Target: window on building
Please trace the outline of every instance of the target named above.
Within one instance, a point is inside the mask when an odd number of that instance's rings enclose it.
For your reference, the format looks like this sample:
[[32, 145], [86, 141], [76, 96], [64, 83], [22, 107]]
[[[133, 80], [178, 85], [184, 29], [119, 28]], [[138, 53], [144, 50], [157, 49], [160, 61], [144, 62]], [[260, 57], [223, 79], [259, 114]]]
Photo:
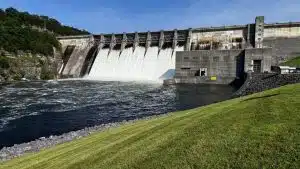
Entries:
[[207, 76], [207, 68], [201, 68], [200, 71], [200, 76]]
[[259, 60], [253, 60], [253, 71], [256, 73], [260, 73], [261, 71], [261, 62], [263, 61]]

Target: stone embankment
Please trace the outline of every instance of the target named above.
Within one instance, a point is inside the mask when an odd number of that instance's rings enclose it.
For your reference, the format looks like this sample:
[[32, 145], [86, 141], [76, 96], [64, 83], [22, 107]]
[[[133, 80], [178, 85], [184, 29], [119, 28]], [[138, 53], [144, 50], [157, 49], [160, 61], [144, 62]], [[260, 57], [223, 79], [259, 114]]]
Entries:
[[267, 73], [258, 73], [260, 74], [254, 73], [248, 73], [247, 76], [246, 80], [243, 86], [235, 93], [233, 97], [238, 97], [247, 95], [259, 92], [270, 89], [279, 87], [284, 85], [291, 84], [300, 83], [300, 74], [287, 74]]
[[[88, 127], [77, 131], [73, 131], [58, 136], [42, 137], [34, 141], [29, 142], [27, 143], [17, 144], [11, 147], [5, 147], [0, 150], [0, 162], [6, 161], [14, 158], [19, 157], [27, 153], [31, 153], [38, 152], [46, 148], [49, 148], [59, 144], [65, 143], [74, 140], [84, 137], [88, 136], [93, 133], [105, 130], [110, 128], [114, 128], [124, 124], [129, 124], [142, 119], [134, 119], [136, 120], [125, 121], [100, 125], [92, 127]], [[165, 116], [168, 114], [161, 114], [163, 115], [158, 115], [149, 117], [141, 118], [144, 119], [151, 119], [157, 117]]]

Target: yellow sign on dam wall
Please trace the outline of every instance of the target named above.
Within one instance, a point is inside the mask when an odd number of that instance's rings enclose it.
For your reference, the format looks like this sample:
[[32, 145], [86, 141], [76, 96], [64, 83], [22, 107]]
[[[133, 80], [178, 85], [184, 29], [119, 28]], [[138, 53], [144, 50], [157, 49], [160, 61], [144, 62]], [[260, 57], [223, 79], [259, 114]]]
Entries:
[[211, 76], [210, 80], [212, 81], [216, 81], [217, 79], [217, 77], [215, 76]]

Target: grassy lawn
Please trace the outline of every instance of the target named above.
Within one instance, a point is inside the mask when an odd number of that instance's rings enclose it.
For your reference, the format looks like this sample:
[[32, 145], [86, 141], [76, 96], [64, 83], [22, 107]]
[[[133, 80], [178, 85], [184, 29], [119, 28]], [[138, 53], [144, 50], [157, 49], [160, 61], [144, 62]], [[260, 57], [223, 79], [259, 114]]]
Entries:
[[300, 56], [297, 57], [292, 59], [287, 61], [287, 62], [282, 63], [281, 65], [286, 66], [296, 67], [300, 67]]
[[142, 120], [132, 124], [128, 124], [102, 132], [94, 134], [88, 137], [54, 147], [35, 154], [31, 154], [0, 164], [0, 169], [23, 169], [27, 168], [42, 169], [77, 169], [81, 168], [88, 169], [112, 169], [119, 168], [126, 169], [137, 168], [144, 169], [153, 168], [174, 169], [211, 168], [283, 168], [300, 168], [300, 84], [295, 84], [244, 97], [190, 110], [175, 113], [150, 120]]

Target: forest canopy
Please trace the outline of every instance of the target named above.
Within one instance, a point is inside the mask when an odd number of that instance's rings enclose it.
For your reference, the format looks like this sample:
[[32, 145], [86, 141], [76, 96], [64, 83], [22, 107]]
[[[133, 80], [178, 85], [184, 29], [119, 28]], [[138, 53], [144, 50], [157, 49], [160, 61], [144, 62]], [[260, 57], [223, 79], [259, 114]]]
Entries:
[[27, 12], [21, 12], [14, 8], [8, 8], [4, 10], [0, 8], [0, 48], [5, 51], [17, 53], [18, 51], [22, 51], [47, 55], [53, 55], [53, 47], [59, 49], [60, 47], [59, 43], [56, 38], [56, 36], [61, 35], [77, 35], [90, 34], [89, 32], [68, 26], [63, 25], [56, 20], [47, 16], [43, 16], [39, 15], [31, 14]]

